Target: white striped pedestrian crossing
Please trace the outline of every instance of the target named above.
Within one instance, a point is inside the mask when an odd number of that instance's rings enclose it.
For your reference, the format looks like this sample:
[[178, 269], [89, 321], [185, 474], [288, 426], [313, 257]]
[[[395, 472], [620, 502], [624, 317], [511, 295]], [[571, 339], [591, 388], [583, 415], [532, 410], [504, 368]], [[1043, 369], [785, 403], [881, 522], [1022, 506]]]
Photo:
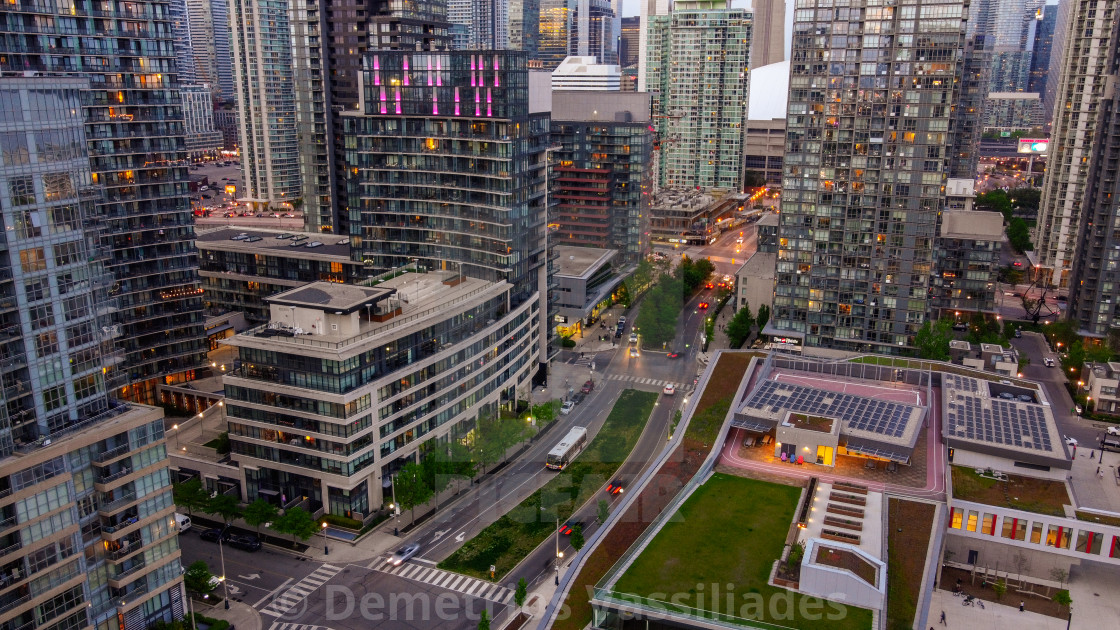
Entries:
[[438, 588], [459, 592], [469, 596], [504, 604], [512, 600], [513, 593], [511, 589], [482, 580], [451, 572], [419, 566], [414, 564], [405, 564], [398, 566], [390, 566], [382, 559], [378, 559], [369, 567], [403, 578], [429, 584]]
[[[290, 611], [309, 595], [340, 572], [343, 568], [332, 565], [324, 564], [313, 572], [278, 596], [266, 607], [259, 612], [263, 614], [279, 617]], [[295, 629], [279, 629], [283, 630], [297, 630]]]
[[673, 384], [677, 389], [685, 387], [683, 383], [655, 379], [647, 377], [637, 377], [632, 375], [622, 374], [611, 374], [606, 377], [611, 380], [625, 381], [645, 385], [650, 385], [658, 387], [663, 387], [668, 384]]
[[310, 625], [308, 624], [286, 623], [275, 622], [270, 626], [269, 630], [332, 630], [331, 628], [324, 626]]

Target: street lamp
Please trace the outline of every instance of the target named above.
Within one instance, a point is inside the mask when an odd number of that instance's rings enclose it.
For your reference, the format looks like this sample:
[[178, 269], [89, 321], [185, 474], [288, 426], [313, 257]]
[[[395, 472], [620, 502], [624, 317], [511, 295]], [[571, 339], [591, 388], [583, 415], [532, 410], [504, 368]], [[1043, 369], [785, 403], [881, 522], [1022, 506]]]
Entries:
[[324, 543], [324, 556], [330, 555], [329, 554], [328, 544], [325, 531], [328, 525], [325, 521], [321, 523], [321, 533], [323, 537]]
[[224, 603], [224, 607], [227, 611], [230, 608], [229, 603], [229, 599], [228, 582], [226, 578], [226, 570], [224, 562], [224, 542], [223, 540], [225, 532], [223, 530], [223, 535], [219, 536], [219, 544], [222, 572], [220, 580], [223, 584], [225, 596]]
[[556, 518], [555, 551], [555, 558], [554, 562], [555, 576], [555, 585], [559, 586], [559, 568], [560, 562], [563, 557], [563, 553], [560, 551], [559, 544], [559, 520], [558, 513]]
[[394, 536], [399, 536], [399, 522], [400, 510], [395, 497], [395, 478], [391, 476], [392, 486], [392, 501], [390, 504], [390, 509], [394, 511], [395, 521], [394, 532]]

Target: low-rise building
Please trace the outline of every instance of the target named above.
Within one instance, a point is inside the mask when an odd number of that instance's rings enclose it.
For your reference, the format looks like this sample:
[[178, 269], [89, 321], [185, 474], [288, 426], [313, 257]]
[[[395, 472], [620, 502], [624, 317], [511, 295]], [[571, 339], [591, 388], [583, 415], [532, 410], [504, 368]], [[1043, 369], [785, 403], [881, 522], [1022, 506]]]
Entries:
[[777, 253], [757, 251], [735, 272], [737, 297], [735, 305], [736, 309], [749, 305], [753, 312], [757, 313], [759, 306], [765, 304], [768, 308], [772, 307]]
[[1085, 363], [1082, 367], [1080, 380], [1081, 386], [1089, 398], [1092, 404], [1092, 410], [1098, 413], [1113, 415], [1120, 415], [1120, 371], [1120, 362], [1109, 362], [1107, 363]]
[[595, 56], [572, 56], [566, 58], [551, 74], [551, 83], [553, 91], [562, 90], [619, 91], [620, 87], [621, 70], [619, 65], [598, 63]]
[[270, 322], [225, 341], [238, 350], [240, 366], [223, 377], [232, 458], [244, 473], [243, 485], [247, 501], [263, 498], [284, 503], [305, 496], [313, 510], [322, 505], [328, 513], [362, 519], [383, 504], [395, 471], [433, 449], [441, 451], [452, 441], [470, 444], [480, 416], [496, 413], [499, 407], [527, 397], [540, 354], [539, 301], [514, 302], [513, 285], [442, 271], [423, 273], [406, 272], [368, 287], [317, 281], [267, 298]]
[[777, 254], [779, 244], [778, 239], [778, 235], [779, 215], [775, 213], [766, 212], [756, 223], [757, 229], [757, 252]]
[[995, 92], [989, 94], [985, 101], [984, 124], [982, 129], [986, 132], [1009, 132], [1030, 130], [1041, 126], [1043, 117], [1040, 95], [1036, 93], [1012, 92]]
[[[205, 305], [211, 317], [231, 312], [242, 312], [250, 326], [269, 321], [269, 308], [264, 299], [270, 296], [312, 282], [321, 281], [350, 284], [364, 278], [363, 265], [351, 259], [349, 240], [344, 237], [314, 233], [288, 232], [271, 229], [223, 227], [197, 233], [196, 243], [199, 253], [199, 266]], [[321, 245], [308, 247], [313, 242]]]
[[612, 294], [623, 278], [612, 264], [619, 253], [615, 250], [581, 247], [555, 246], [557, 266], [555, 277], [556, 289], [553, 294], [558, 311], [555, 317], [556, 332], [562, 337], [577, 334], [598, 320], [600, 312], [612, 304]]
[[740, 195], [721, 196], [716, 194], [707, 194], [691, 189], [668, 189], [658, 192], [649, 204], [651, 241], [676, 245], [702, 245], [711, 243], [723, 230], [734, 224], [745, 204], [745, 199]]

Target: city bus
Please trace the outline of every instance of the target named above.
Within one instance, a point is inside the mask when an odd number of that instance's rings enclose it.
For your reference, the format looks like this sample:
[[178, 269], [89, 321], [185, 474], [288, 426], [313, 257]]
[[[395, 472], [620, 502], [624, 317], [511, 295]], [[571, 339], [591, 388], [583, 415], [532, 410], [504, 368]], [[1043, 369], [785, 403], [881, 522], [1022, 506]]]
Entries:
[[548, 469], [560, 470], [567, 466], [571, 461], [583, 448], [587, 439], [587, 430], [583, 427], [574, 427], [568, 433], [548, 454], [545, 465]]

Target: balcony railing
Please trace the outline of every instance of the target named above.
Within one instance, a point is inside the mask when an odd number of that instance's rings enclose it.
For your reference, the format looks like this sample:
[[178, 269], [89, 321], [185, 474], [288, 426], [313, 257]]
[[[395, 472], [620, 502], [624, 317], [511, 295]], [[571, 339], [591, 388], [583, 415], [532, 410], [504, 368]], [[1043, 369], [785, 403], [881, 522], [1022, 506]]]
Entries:
[[100, 476], [99, 483], [109, 483], [115, 480], [131, 474], [133, 471], [132, 467], [126, 467], [108, 475]]
[[110, 512], [118, 508], [136, 500], [136, 492], [129, 492], [123, 496], [108, 502], [100, 504], [99, 511]]

